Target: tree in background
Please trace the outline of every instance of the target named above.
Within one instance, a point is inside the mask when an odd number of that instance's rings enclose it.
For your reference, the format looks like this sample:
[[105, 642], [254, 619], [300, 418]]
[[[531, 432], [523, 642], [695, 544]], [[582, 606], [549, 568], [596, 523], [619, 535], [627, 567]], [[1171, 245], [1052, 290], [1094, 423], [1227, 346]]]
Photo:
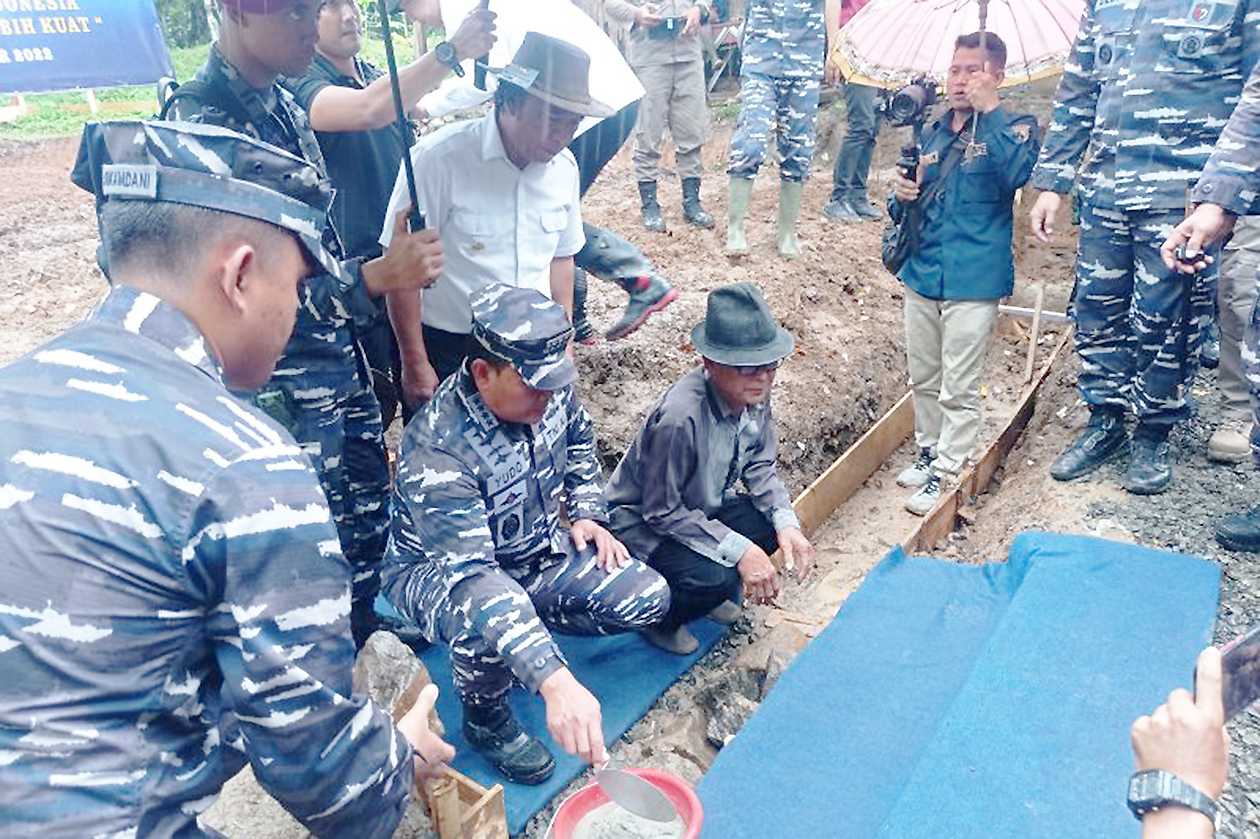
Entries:
[[188, 47], [208, 43], [215, 35], [217, 24], [213, 0], [156, 0], [156, 6], [168, 47]]

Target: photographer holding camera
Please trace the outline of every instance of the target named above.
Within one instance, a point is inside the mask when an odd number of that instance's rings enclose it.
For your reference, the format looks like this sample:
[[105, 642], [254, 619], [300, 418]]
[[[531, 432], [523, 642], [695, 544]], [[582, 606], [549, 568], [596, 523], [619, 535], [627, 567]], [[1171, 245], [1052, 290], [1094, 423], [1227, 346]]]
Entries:
[[634, 169], [640, 195], [643, 225], [648, 231], [663, 232], [666, 228], [657, 196], [658, 168], [664, 134], [668, 126], [677, 151], [677, 168], [681, 178], [683, 217], [688, 224], [711, 229], [715, 222], [700, 202], [701, 152], [710, 127], [700, 29], [712, 13], [706, 0], [605, 0], [605, 10], [610, 18], [631, 24], [626, 57], [647, 92], [641, 101], [633, 154]]
[[949, 110], [926, 128], [919, 146], [917, 170], [898, 174], [889, 208], [893, 224], [919, 225], [913, 246], [895, 272], [905, 286], [905, 320], [908, 367], [914, 393], [917, 459], [897, 477], [898, 484], [916, 489], [905, 507], [918, 516], [930, 511], [941, 494], [941, 484], [959, 475], [975, 445], [980, 427], [979, 382], [1000, 300], [1013, 291], [1012, 208], [1014, 193], [1029, 179], [1039, 148], [1036, 118], [1004, 110], [997, 90], [1004, 77], [1006, 46], [995, 34], [977, 32], [957, 38], [946, 87]]

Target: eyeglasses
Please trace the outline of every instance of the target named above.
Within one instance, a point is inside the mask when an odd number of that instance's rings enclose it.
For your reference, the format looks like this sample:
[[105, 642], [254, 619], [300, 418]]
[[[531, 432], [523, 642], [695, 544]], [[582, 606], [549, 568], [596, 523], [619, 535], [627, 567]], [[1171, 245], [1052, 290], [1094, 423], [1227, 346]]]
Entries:
[[780, 367], [782, 360], [777, 360], [768, 364], [752, 366], [732, 365], [739, 375], [747, 377], [753, 377], [768, 372], [772, 372], [776, 370]]

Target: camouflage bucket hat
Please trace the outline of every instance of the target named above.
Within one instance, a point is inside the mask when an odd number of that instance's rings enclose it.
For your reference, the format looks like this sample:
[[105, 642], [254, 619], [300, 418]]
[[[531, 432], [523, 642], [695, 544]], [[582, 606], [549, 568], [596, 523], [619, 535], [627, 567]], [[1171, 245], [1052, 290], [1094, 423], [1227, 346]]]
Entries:
[[517, 288], [495, 283], [476, 293], [471, 300], [473, 325], [472, 334], [491, 354], [510, 363], [528, 385], [539, 390], [554, 391], [572, 384], [577, 378], [576, 368], [566, 351], [574, 331], [562, 307], [535, 289]]
[[98, 208], [112, 199], [171, 202], [226, 212], [267, 222], [293, 233], [316, 264], [333, 277], [344, 279], [340, 262], [324, 248], [323, 241], [333, 190], [312, 164], [283, 150], [218, 126], [174, 121], [115, 121], [85, 125], [71, 180], [96, 196]]

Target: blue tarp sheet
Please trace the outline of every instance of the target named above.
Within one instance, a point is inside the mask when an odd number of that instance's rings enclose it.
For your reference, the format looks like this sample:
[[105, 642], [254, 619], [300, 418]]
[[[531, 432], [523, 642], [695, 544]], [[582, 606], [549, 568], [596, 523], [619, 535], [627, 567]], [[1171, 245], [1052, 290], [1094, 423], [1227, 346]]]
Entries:
[[1127, 731], [1134, 718], [1158, 705], [1172, 688], [1189, 685], [1197, 652], [1209, 641], [1217, 605], [1220, 573], [1215, 565], [1195, 558], [1087, 537], [1031, 533], [1017, 537], [1006, 563], [975, 566], [892, 553], [875, 568], [828, 628], [800, 655], [738, 737], [724, 749], [698, 788], [705, 811], [705, 839], [833, 839], [837, 837], [1022, 837], [1135, 836], [1136, 825], [1123, 802], [1132, 763]]

